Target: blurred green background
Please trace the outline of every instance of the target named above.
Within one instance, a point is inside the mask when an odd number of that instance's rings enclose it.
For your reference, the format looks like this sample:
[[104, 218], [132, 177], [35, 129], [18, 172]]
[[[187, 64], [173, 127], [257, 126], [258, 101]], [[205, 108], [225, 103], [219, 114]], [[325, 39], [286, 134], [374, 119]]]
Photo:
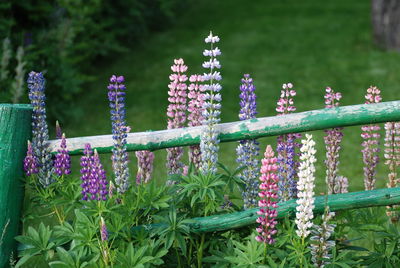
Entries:
[[[298, 93], [294, 100], [298, 111], [324, 108], [324, 87], [329, 86], [343, 95], [341, 104], [347, 105], [363, 103], [366, 90], [371, 84], [381, 88], [384, 101], [400, 99], [400, 53], [381, 51], [373, 44], [371, 29], [371, 12], [370, 1], [354, 0], [321, 1], [271, 0], [218, 0], [180, 1], [176, 0], [82, 1], [55, 0], [36, 3], [30, 1], [11, 1], [0, 4], [0, 10], [4, 13], [11, 9], [27, 16], [20, 21], [4, 15], [1, 20], [10, 18], [10, 22], [1, 24], [2, 37], [10, 36], [14, 45], [25, 45], [29, 70], [46, 71], [49, 119], [49, 124], [54, 125], [55, 119], [59, 119], [67, 137], [107, 134], [111, 131], [107, 95], [108, 78], [113, 74], [125, 75], [127, 87], [127, 121], [133, 132], [166, 129], [167, 92], [171, 65], [174, 58], [183, 58], [189, 67], [188, 74], [202, 73], [203, 51], [206, 47], [204, 40], [210, 30], [220, 37], [222, 86], [222, 122], [238, 121], [240, 80], [245, 73], [251, 74], [257, 89], [259, 117], [276, 115], [275, 109], [282, 83], [292, 82]], [[351, 191], [364, 189], [363, 180], [360, 126], [346, 128], [341, 155], [340, 174], [348, 177]], [[324, 131], [313, 132], [317, 143], [317, 192], [324, 192], [324, 170], [325, 149], [323, 141]], [[236, 143], [221, 144], [220, 161], [234, 168]], [[165, 150], [156, 152], [154, 177], [161, 182], [165, 180]], [[377, 184], [381, 187], [385, 186], [387, 169], [380, 161]], [[262, 152], [267, 144], [275, 144], [276, 138], [260, 138]], [[132, 152], [130, 165], [132, 173], [136, 174], [136, 158]], [[112, 174], [110, 167], [110, 155], [103, 155], [108, 174]], [[79, 174], [78, 157], [74, 157], [75, 173]], [[27, 102], [26, 94], [21, 101]]]

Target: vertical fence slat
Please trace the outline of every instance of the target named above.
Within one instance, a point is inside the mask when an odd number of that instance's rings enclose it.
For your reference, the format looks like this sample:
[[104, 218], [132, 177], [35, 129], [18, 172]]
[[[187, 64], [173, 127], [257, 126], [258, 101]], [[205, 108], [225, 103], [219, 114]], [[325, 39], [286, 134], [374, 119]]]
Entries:
[[15, 250], [16, 244], [14, 237], [18, 234], [20, 225], [20, 217], [24, 195], [24, 190], [23, 183], [21, 179], [23, 174], [23, 159], [26, 152], [27, 140], [30, 136], [31, 132], [31, 114], [32, 110], [30, 105], [16, 104], [17, 105], [5, 104], [0, 104], [0, 267], [8, 267], [9, 260], [12, 252]]

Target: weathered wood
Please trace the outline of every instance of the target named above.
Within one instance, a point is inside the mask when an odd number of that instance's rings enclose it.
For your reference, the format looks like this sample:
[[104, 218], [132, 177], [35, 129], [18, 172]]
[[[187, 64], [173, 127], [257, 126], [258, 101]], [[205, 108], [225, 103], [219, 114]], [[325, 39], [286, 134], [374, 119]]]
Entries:
[[[220, 133], [219, 136], [221, 142], [226, 142], [244, 139], [250, 139], [269, 136], [273, 136], [288, 133], [310, 131], [323, 129], [340, 126], [348, 126], [391, 121], [400, 121], [400, 101], [394, 101], [376, 104], [345, 106], [329, 109], [314, 110], [310, 111], [281, 116], [266, 117], [250, 120], [219, 124], [217, 128]], [[127, 147], [128, 151], [146, 150], [154, 150], [172, 147], [199, 144], [200, 140], [200, 136], [203, 126], [195, 127], [148, 132], [129, 133], [127, 139]], [[110, 153], [113, 146], [112, 135], [89, 136], [88, 137], [70, 138], [66, 141], [71, 154], [81, 154], [84, 148], [84, 144], [89, 143], [100, 153]], [[54, 153], [58, 148], [60, 140], [52, 140], [50, 143], [50, 148]]]
[[[353, 209], [376, 206], [385, 206], [400, 203], [400, 188], [391, 188], [389, 189], [382, 189], [370, 191], [354, 192], [350, 193], [330, 195], [328, 198], [328, 204], [332, 212], [349, 209]], [[224, 215], [193, 219], [197, 222], [191, 226], [191, 231], [196, 232], [208, 232], [228, 230], [256, 223], [255, 221], [258, 216], [256, 213], [258, 209], [253, 209], [245, 211]], [[278, 214], [278, 218], [282, 218], [288, 215], [294, 215], [297, 204], [294, 199], [290, 201], [279, 203]], [[325, 196], [318, 196], [315, 200], [315, 213], [323, 213], [325, 206]]]
[[[336, 211], [377, 206], [386, 206], [400, 203], [400, 187], [396, 188], [391, 188], [341, 194], [329, 195], [327, 203], [331, 211]], [[193, 223], [189, 224], [190, 231], [194, 233], [199, 233], [220, 231], [224, 231], [246, 226], [256, 223], [258, 207], [244, 211], [227, 214], [217, 215], [192, 219]], [[294, 216], [296, 207], [297, 205], [295, 200], [291, 200], [282, 203], [278, 203], [278, 219], [286, 216], [287, 215]], [[315, 206], [314, 213], [321, 213], [324, 211], [325, 207], [326, 196], [319, 196], [315, 198]], [[152, 225], [144, 227], [148, 230], [153, 229], [159, 225]]]
[[26, 152], [27, 142], [31, 132], [31, 114], [32, 110], [30, 105], [14, 104], [0, 104], [0, 197], [0, 267], [8, 267], [11, 252], [15, 249], [16, 245], [14, 238], [18, 233], [19, 229], [20, 217], [24, 193], [24, 189], [22, 180], [23, 160]]

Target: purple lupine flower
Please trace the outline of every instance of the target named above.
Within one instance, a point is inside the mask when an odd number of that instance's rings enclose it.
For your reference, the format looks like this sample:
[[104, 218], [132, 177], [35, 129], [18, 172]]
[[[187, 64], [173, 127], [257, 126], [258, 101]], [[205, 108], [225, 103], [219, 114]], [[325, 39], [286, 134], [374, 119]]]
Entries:
[[[187, 77], [184, 73], [187, 71], [187, 67], [184, 63], [183, 59], [175, 59], [171, 69], [174, 73], [169, 76], [171, 81], [169, 85], [168, 98], [169, 104], [167, 109], [168, 123], [168, 129], [181, 128], [185, 126], [186, 118], [186, 112], [187, 108], [186, 103], [187, 91], [187, 84], [186, 86]], [[166, 165], [168, 174], [182, 174], [183, 163], [181, 161], [183, 154], [183, 147], [175, 147], [173, 148], [167, 148], [167, 161]]]
[[56, 122], [56, 129], [55, 127], [56, 131], [56, 139], [61, 139], [63, 134], [62, 131], [62, 130], [59, 124], [58, 119]]
[[139, 184], [144, 183], [148, 183], [151, 179], [152, 173], [153, 171], [154, 153], [150, 151], [139, 151], [135, 152], [138, 162], [138, 170], [136, 178], [136, 183]]
[[125, 92], [124, 77], [120, 76], [112, 75], [110, 79], [110, 83], [108, 86], [108, 98], [110, 102], [112, 127], [112, 131], [114, 144], [112, 151], [112, 163], [115, 176], [115, 181], [118, 193], [123, 193], [127, 191], [130, 185], [129, 180], [130, 175], [128, 165], [128, 153], [126, 150], [126, 138], [129, 131], [125, 119], [126, 112], [125, 105]]
[[93, 152], [89, 143], [87, 143], [83, 152], [83, 155], [80, 160], [81, 170], [80, 169], [82, 184], [81, 183], [82, 191], [82, 199], [84, 200], [88, 200], [89, 186], [90, 175], [91, 167], [93, 160]]
[[95, 149], [94, 156], [90, 144], [86, 144], [84, 151], [84, 156], [81, 157], [81, 175], [82, 185], [81, 183], [82, 190], [83, 200], [103, 200], [103, 201], [107, 200], [108, 192], [108, 183], [106, 179], [105, 171], [100, 161], [99, 155]]
[[[376, 177], [376, 168], [379, 161], [379, 144], [380, 134], [377, 132], [380, 130], [380, 126], [371, 124], [372, 125], [366, 125], [361, 127], [363, 133], [360, 135], [363, 139], [362, 145], [363, 149], [361, 151], [363, 155], [364, 169], [364, 180], [365, 190], [373, 190], [375, 187]], [[380, 90], [376, 87], [372, 86], [367, 89], [367, 94], [365, 95], [366, 103], [367, 104], [379, 103], [382, 99], [380, 95]]]
[[[245, 209], [256, 206], [257, 202], [258, 190], [257, 191], [259, 173], [258, 166], [259, 166], [259, 162], [257, 158], [259, 153], [259, 142], [255, 139], [250, 140], [243, 140], [239, 141], [239, 144], [236, 149], [237, 155], [237, 162], [239, 163], [239, 167], [246, 167], [239, 175], [246, 184], [242, 194]], [[246, 120], [255, 118], [257, 113], [256, 106], [256, 100], [255, 87], [252, 79], [249, 74], [245, 74], [240, 87], [240, 104], [241, 108], [239, 114], [239, 120]]]
[[54, 171], [58, 176], [67, 175], [71, 173], [71, 159], [68, 150], [67, 150], [65, 134], [62, 134], [61, 139], [60, 149], [58, 149], [58, 153], [56, 154], [56, 158], [54, 163], [54, 167], [55, 167]]
[[38, 163], [36, 158], [34, 154], [33, 153], [32, 145], [30, 141], [28, 141], [27, 149], [27, 153], [25, 158], [24, 161], [24, 169], [26, 176], [30, 176], [34, 174], [38, 174], [39, 170], [38, 169]]
[[277, 232], [276, 227], [277, 222], [276, 218], [278, 214], [276, 208], [278, 207], [277, 202], [278, 194], [277, 196], [278, 186], [277, 184], [278, 180], [278, 176], [275, 174], [278, 168], [276, 164], [278, 159], [274, 155], [274, 151], [270, 145], [268, 145], [264, 154], [264, 158], [261, 160], [262, 164], [260, 171], [261, 175], [259, 179], [262, 182], [259, 186], [260, 191], [258, 195], [259, 195], [260, 199], [258, 203], [260, 210], [256, 212], [260, 217], [255, 221], [261, 225], [256, 229], [259, 234], [255, 239], [260, 242], [271, 244], [273, 244], [275, 241], [273, 237]]
[[[203, 112], [203, 102], [204, 104], [203, 95], [203, 87], [199, 84], [204, 81], [202, 75], [191, 75], [189, 79], [191, 83], [188, 88], [189, 92], [188, 93], [188, 98], [190, 99], [188, 105], [188, 126], [193, 127], [202, 125], [204, 119], [202, 114]], [[199, 145], [194, 145], [189, 147], [189, 161], [194, 165], [196, 169], [199, 169], [201, 164], [201, 151]]]
[[29, 91], [29, 98], [33, 107], [32, 118], [32, 144], [33, 152], [38, 162], [38, 178], [43, 187], [48, 186], [55, 181], [52, 177], [53, 171], [53, 163], [51, 154], [48, 148], [48, 141], [49, 137], [48, 132], [48, 127], [46, 122], [45, 95], [44, 93], [45, 89], [45, 80], [42, 73], [33, 72], [30, 72], [27, 80]]
[[[299, 163], [296, 159], [296, 148], [300, 148], [300, 143], [296, 142], [296, 139], [301, 138], [301, 134], [297, 133], [291, 133], [278, 136], [277, 139], [277, 157], [278, 161], [279, 193], [278, 195], [281, 201], [286, 201], [297, 197], [297, 171]], [[293, 98], [296, 94], [292, 83], [286, 83], [288, 84], [283, 84], [280, 97], [278, 101], [276, 110], [280, 116], [296, 111], [294, 104]]]
[[203, 97], [204, 101], [203, 106], [203, 113], [204, 121], [203, 123], [205, 126], [201, 135], [200, 146], [202, 161], [200, 169], [203, 174], [215, 174], [217, 171], [217, 167], [219, 146], [218, 131], [216, 130], [216, 126], [220, 121], [220, 113], [221, 105], [220, 103], [222, 99], [221, 94], [219, 93], [222, 88], [218, 82], [222, 79], [220, 73], [216, 70], [221, 68], [220, 62], [219, 62], [216, 57], [222, 54], [219, 48], [213, 46], [220, 40], [218, 36], [213, 36], [211, 31], [209, 35], [205, 40], [206, 43], [210, 43], [211, 50], [204, 50], [203, 55], [211, 58], [207, 61], [203, 62], [202, 66], [207, 69], [209, 69], [209, 73], [205, 73], [203, 76], [204, 81], [209, 81], [208, 84], [203, 85], [204, 94]]
[[[339, 179], [338, 170], [339, 172], [339, 152], [341, 148], [340, 144], [343, 136], [342, 127], [339, 127], [330, 129], [324, 131], [328, 134], [324, 138], [325, 143], [327, 152], [326, 153], [326, 158], [325, 163], [327, 168], [326, 173], [326, 181], [328, 188], [328, 194], [333, 194], [347, 192], [347, 189], [345, 188], [346, 184], [342, 183]], [[329, 87], [327, 87], [325, 97], [324, 95], [326, 107], [324, 108], [333, 108], [339, 106], [339, 102], [342, 96], [340, 92], [335, 92]]]

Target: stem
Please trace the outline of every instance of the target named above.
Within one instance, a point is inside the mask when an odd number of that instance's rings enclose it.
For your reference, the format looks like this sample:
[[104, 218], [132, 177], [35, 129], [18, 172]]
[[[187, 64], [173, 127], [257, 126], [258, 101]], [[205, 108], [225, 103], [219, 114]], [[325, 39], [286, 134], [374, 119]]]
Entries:
[[60, 213], [59, 213], [56, 205], [54, 205], [54, 211], [57, 216], [59, 222], [61, 225], [64, 221], [61, 216]]
[[190, 238], [190, 244], [188, 257], [187, 261], [188, 259], [188, 267], [192, 266], [191, 265], [191, 259], [193, 248], [193, 242]]
[[182, 267], [181, 260], [177, 247], [173, 247], [175, 248], [175, 252], [177, 257], [178, 263], [178, 268], [181, 268]]
[[263, 264], [265, 264], [266, 266], [267, 262], [267, 247], [268, 245], [265, 241], [264, 244], [264, 260]]
[[199, 245], [197, 256], [198, 268], [202, 268], [202, 261], [203, 253], [203, 249], [205, 238], [205, 234], [204, 232], [201, 236], [201, 238], [200, 247]]

